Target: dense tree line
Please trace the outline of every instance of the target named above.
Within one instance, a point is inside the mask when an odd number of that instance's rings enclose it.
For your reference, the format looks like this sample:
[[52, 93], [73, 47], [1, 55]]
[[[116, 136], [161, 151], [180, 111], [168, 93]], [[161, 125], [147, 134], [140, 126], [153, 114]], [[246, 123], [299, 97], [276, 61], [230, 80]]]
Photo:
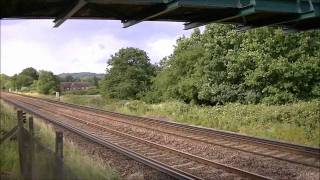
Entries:
[[[38, 71], [30, 66], [29, 68], [23, 69], [20, 73], [12, 75], [11, 77], [4, 74], [0, 74], [0, 84], [1, 90], [22, 91], [24, 92], [35, 91], [42, 94], [53, 94], [58, 91], [60, 91], [59, 87], [61, 82], [88, 82], [93, 86], [98, 87], [99, 78], [95, 76], [91, 77], [87, 77], [75, 78], [69, 74], [65, 77], [60, 77], [56, 75], [49, 71], [42, 70]], [[97, 94], [98, 90], [95, 88], [90, 90], [89, 94]], [[82, 94], [86, 94], [88, 92], [81, 92]]]
[[[142, 99], [149, 102], [158, 102], [170, 99], [177, 99], [188, 103], [207, 104], [211, 105], [228, 103], [229, 102], [281, 104], [298, 100], [307, 100], [320, 97], [320, 31], [314, 31], [286, 34], [280, 29], [270, 28], [260, 28], [241, 33], [236, 31], [233, 25], [218, 25], [214, 24], [206, 27], [202, 34], [197, 28], [189, 38], [183, 37], [177, 40], [177, 44], [172, 55], [163, 59], [157, 68], [152, 66], [145, 52], [133, 48], [122, 49], [108, 61], [107, 76], [101, 88], [102, 93], [113, 98], [126, 99]], [[143, 64], [139, 61], [132, 62], [139, 59], [143, 59]]]
[[7, 76], [3, 74], [0, 75], [0, 79], [1, 89], [3, 90], [7, 90], [11, 89], [13, 91], [29, 91], [33, 90], [43, 94], [52, 94], [57, 91], [59, 91], [59, 81], [58, 77], [51, 72], [49, 71], [43, 71], [43, 70], [38, 72], [37, 70], [31, 67], [24, 69], [21, 73], [13, 75], [12, 77]]
[[246, 104], [253, 103], [281, 104], [301, 100], [320, 99], [320, 30], [286, 34], [281, 29], [271, 28], [260, 28], [238, 33], [232, 25], [223, 25], [213, 24], [207, 26], [202, 34], [199, 29], [195, 29], [190, 37], [182, 37], [178, 39], [173, 53], [159, 62], [158, 66], [151, 64], [150, 59], [145, 51], [135, 48], [123, 48], [109, 58], [107, 62], [106, 77], [100, 80], [96, 77], [88, 79], [76, 79], [70, 76], [58, 79], [53, 73], [44, 71], [37, 72], [34, 68], [26, 68], [19, 74], [9, 77], [4, 75], [0, 75], [1, 89], [10, 89], [17, 90], [32, 89], [44, 94], [48, 94], [58, 90], [58, 81], [85, 81], [90, 82], [99, 88], [102, 95], [106, 97], [118, 99], [138, 99], [154, 103], [173, 99], [190, 103], [210, 105], [223, 104], [231, 102], [237, 102]]

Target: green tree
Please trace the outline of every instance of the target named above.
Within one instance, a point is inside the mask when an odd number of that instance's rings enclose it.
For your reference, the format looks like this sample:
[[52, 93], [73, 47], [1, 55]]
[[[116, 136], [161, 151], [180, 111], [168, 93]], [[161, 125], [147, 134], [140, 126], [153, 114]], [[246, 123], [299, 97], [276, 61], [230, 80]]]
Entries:
[[207, 26], [202, 34], [197, 28], [192, 35], [188, 38], [183, 37], [178, 40], [173, 54], [165, 59], [161, 63], [161, 71], [153, 81], [151, 97], [156, 97], [156, 100], [165, 100], [169, 98], [173, 98], [187, 102], [194, 102], [202, 104], [222, 104], [230, 102], [253, 103], [257, 103], [261, 102], [275, 104], [281, 104], [298, 100], [306, 100], [320, 97], [320, 31], [310, 31], [299, 33], [285, 34], [281, 29], [273, 28], [261, 28], [250, 30], [244, 33], [238, 33], [232, 25], [223, 25], [213, 24]]
[[64, 78], [65, 83], [66, 82], [74, 82], [75, 80], [76, 79], [72, 77], [74, 76], [68, 75]]
[[34, 82], [34, 81], [38, 80], [39, 75], [38, 74], [37, 70], [31, 67], [25, 69], [20, 73], [19, 73], [17, 77], [16, 82], [17, 89], [22, 89], [20, 88], [25, 87], [29, 88]]
[[57, 91], [59, 91], [59, 81], [58, 77], [53, 74], [52, 72], [46, 71], [39, 71], [39, 78], [37, 82], [37, 90], [39, 93], [46, 94], [52, 94]]
[[14, 74], [11, 78], [10, 80], [9, 87], [10, 88], [15, 91], [16, 90], [18, 89], [17, 82], [18, 75], [16, 74]]
[[155, 74], [155, 68], [150, 62], [150, 60], [145, 51], [135, 48], [124, 48], [126, 49], [121, 49], [110, 58], [107, 63], [108, 65], [107, 74], [100, 84], [100, 90], [103, 95], [113, 98], [122, 99], [135, 99], [140, 98], [142, 94], [148, 90], [151, 84], [151, 79]]
[[10, 84], [10, 77], [4, 74], [0, 74], [0, 90], [4, 90], [9, 88]]
[[99, 81], [100, 79], [95, 76], [92, 78], [92, 84], [97, 87], [99, 86]]

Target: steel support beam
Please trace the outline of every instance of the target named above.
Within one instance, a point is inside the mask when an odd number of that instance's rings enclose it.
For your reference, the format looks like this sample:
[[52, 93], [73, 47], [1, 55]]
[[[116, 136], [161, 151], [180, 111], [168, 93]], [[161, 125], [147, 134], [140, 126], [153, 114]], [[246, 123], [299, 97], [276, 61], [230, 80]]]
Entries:
[[107, 5], [116, 4], [121, 5], [119, 4], [126, 5], [148, 5], [163, 4], [168, 2], [170, 0], [87, 0], [88, 3], [101, 4]]
[[55, 28], [58, 27], [69, 18], [71, 17], [77, 12], [84, 6], [88, 3], [87, 2], [86, 0], [78, 0], [78, 1], [73, 7], [69, 9], [64, 13], [61, 16], [61, 17], [55, 19], [54, 21], [55, 25], [54, 26]]
[[[288, 21], [282, 21], [274, 22], [271, 24], [264, 24], [267, 25], [271, 25], [278, 24], [295, 21], [298, 21], [318, 16], [319, 12], [316, 10], [319, 8], [320, 4], [319, 2], [315, 3], [311, 0], [305, 1], [297, 0], [299, 1], [289, 0], [250, 0], [250, 4], [249, 9], [247, 7], [243, 8], [240, 9], [238, 14], [237, 15], [224, 18], [218, 20], [214, 20], [207, 22], [193, 22], [185, 23], [185, 27], [184, 28], [185, 30], [190, 29], [201, 26], [211, 23], [216, 22], [223, 22], [238, 18], [242, 16], [243, 17], [258, 12], [262, 12], [283, 13], [289, 13], [296, 14], [295, 18]], [[305, 10], [308, 9], [308, 11], [302, 13], [301, 11]], [[244, 29], [248, 29], [247, 27], [243, 27]]]
[[[189, 7], [197, 7], [206, 8], [219, 7], [223, 8], [232, 7], [237, 7], [237, 4], [239, 0], [176, 0], [174, 1], [179, 1], [180, 3], [185, 5]], [[86, 0], [90, 3], [101, 4], [115, 4], [134, 5], [165, 5], [173, 1], [174, 0]]]
[[159, 16], [175, 10], [179, 8], [180, 6], [180, 5], [179, 1], [172, 3], [168, 5], [167, 6], [165, 9], [155, 14], [153, 14], [151, 15], [138, 20], [131, 20], [124, 22], [123, 23], [123, 28], [126, 28], [134, 25], [139, 23], [143, 21], [146, 21]]
[[250, 5], [239, 10], [239, 11], [236, 15], [227, 17], [220, 19], [212, 21], [206, 22], [193, 22], [184, 24], [184, 30], [186, 30], [194, 28], [205, 25], [210, 23], [217, 22], [215, 23], [222, 22], [223, 22], [238, 18], [247, 16], [248, 15], [255, 13], [256, 11], [254, 4], [252, 4]]
[[[239, 26], [241, 27], [237, 28], [237, 31], [245, 31], [249, 29], [257, 28], [265, 26], [278, 26], [284, 24], [295, 22], [298, 22], [307, 19], [311, 18], [315, 18], [320, 17], [320, 11], [317, 4], [316, 9], [311, 0], [308, 0], [309, 6], [310, 7], [305, 7], [301, 8], [301, 1], [299, 0], [297, 2], [297, 9], [299, 13], [299, 14], [292, 15], [292, 17], [285, 18], [281, 18], [281, 17], [275, 20], [263, 21], [263, 19], [260, 23], [252, 22], [250, 22], [257, 25], [251, 26]], [[305, 12], [302, 12], [302, 9], [305, 9]], [[286, 31], [288, 29], [287, 27]], [[297, 30], [292, 30], [295, 31]]]

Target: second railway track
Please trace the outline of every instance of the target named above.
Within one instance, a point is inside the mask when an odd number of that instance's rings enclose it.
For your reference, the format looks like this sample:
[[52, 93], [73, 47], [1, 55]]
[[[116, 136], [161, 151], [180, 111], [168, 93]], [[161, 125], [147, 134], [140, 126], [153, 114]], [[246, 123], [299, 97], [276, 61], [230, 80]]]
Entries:
[[[267, 177], [221, 164], [208, 159], [184, 152], [145, 140], [122, 132], [107, 128], [105, 124], [101, 124], [93, 119], [104, 119], [107, 121], [114, 121], [120, 124], [125, 124], [141, 128], [145, 128], [154, 131], [192, 140], [238, 150], [259, 155], [299, 164], [303, 164], [312, 167], [319, 168], [319, 149], [280, 142], [256, 138], [220, 131], [216, 131], [178, 124], [145, 118], [130, 116], [117, 113], [103, 111], [91, 108], [58, 102], [50, 101], [32, 97], [24, 97], [12, 94], [5, 94], [12, 100], [18, 101], [26, 106], [41, 109], [52, 113], [52, 115], [57, 114], [52, 108], [64, 108], [66, 112], [67, 110], [85, 114], [92, 117], [91, 121], [83, 121], [80, 115], [70, 114], [60, 111], [59, 116], [86, 124], [101, 130], [110, 132], [113, 137], [123, 135], [127, 135], [126, 139], [121, 141], [121, 138], [114, 138], [117, 140], [108, 139], [107, 141], [120, 145], [134, 144], [127, 148], [143, 155], [144, 152], [151, 155], [150, 158], [154, 160], [158, 158], [164, 160], [164, 164], [170, 164], [170, 159], [181, 159], [180, 163], [174, 161], [171, 167], [186, 171], [192, 175], [197, 174], [199, 178], [208, 179], [208, 177], [219, 177], [219, 173], [222, 177], [226, 176], [235, 177], [248, 177], [252, 179], [262, 179]], [[150, 151], [154, 151], [159, 153], [150, 153]], [[138, 141], [132, 143], [129, 141]], [[142, 148], [144, 146], [147, 148]]]
[[66, 128], [71, 127], [79, 132], [83, 131], [97, 139], [110, 143], [114, 146], [142, 157], [165, 167], [173, 172], [173, 177], [184, 179], [226, 179], [224, 178], [233, 179], [272, 179], [267, 177], [232, 167], [222, 164], [184, 152], [170, 148], [148, 141], [108, 128], [94, 123], [88, 122], [73, 116], [64, 114], [57, 114], [55, 111], [46, 109], [40, 106], [16, 100], [15, 101], [9, 99], [5, 100], [21, 108], [48, 120], [53, 121], [59, 125]]

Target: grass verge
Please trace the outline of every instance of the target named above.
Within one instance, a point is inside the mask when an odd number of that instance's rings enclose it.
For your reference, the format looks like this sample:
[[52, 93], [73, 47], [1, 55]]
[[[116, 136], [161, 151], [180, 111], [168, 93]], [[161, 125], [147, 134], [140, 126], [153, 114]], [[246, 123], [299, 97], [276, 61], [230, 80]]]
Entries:
[[[0, 145], [0, 179], [4, 178], [5, 179], [19, 179], [20, 175], [19, 167], [20, 168], [18, 152], [18, 145], [17, 141], [13, 141], [7, 140]], [[11, 108], [7, 105], [5, 105], [1, 100], [0, 107], [0, 137], [1, 137], [6, 133], [12, 129], [17, 123], [16, 116], [12, 108]]]
[[[96, 159], [94, 160], [92, 159], [78, 148], [72, 141], [66, 140], [64, 142], [64, 161], [67, 166], [70, 169], [71, 173], [75, 175], [77, 179], [104, 179], [108, 180], [119, 179], [118, 174], [110, 167], [106, 167], [101, 161]], [[19, 168], [19, 164], [18, 145], [17, 141], [7, 141], [1, 145], [0, 152], [1, 157], [0, 160], [1, 177], [5, 177], [7, 179], [19, 179], [20, 175]], [[36, 118], [34, 119], [35, 127], [35, 137], [44, 145], [53, 151], [54, 151], [55, 141], [55, 134], [54, 130], [52, 126], [43, 122], [42, 120]], [[16, 116], [15, 112], [12, 107], [1, 101], [1, 132], [6, 132], [17, 124]], [[37, 162], [38, 164], [40, 164], [45, 162]]]
[[[101, 179], [112, 180], [119, 179], [118, 174], [110, 167], [105, 167], [102, 161], [98, 159], [94, 160], [87, 156], [84, 152], [80, 151], [78, 147], [71, 141], [64, 139], [64, 162], [70, 169], [72, 173], [76, 175], [78, 179]], [[47, 124], [36, 118], [35, 123], [38, 130], [37, 133], [40, 138], [40, 142], [47, 145], [52, 151], [54, 151], [55, 141], [55, 132], [53, 128], [50, 124]]]
[[61, 99], [66, 102], [77, 104], [90, 106], [112, 111], [135, 115], [153, 117], [159, 117], [182, 123], [212, 128], [229, 131], [255, 136], [285, 141], [293, 143], [308, 145], [318, 147], [320, 146], [320, 101], [300, 102], [283, 105], [267, 105], [263, 104], [251, 105], [246, 105], [233, 103], [222, 106], [213, 106], [215, 107], [191, 105], [179, 102], [167, 102], [156, 104], [147, 104], [141, 101], [123, 101], [105, 100], [98, 96], [85, 96], [68, 95]]
[[[84, 95], [66, 95], [61, 97], [62, 101], [70, 103], [84, 105], [117, 112], [140, 116], [159, 117], [182, 123], [230, 131], [255, 136], [278, 140], [286, 141], [292, 143], [307, 145], [318, 147], [320, 146], [320, 101], [316, 100], [308, 102], [299, 102], [283, 105], [267, 105], [263, 104], [247, 105], [232, 103], [221, 106], [205, 106], [191, 105], [176, 101], [170, 102], [165, 102], [157, 104], [147, 104], [141, 101], [124, 101], [108, 100], [96, 95], [92, 96]], [[41, 97], [46, 97], [42, 95]]]

